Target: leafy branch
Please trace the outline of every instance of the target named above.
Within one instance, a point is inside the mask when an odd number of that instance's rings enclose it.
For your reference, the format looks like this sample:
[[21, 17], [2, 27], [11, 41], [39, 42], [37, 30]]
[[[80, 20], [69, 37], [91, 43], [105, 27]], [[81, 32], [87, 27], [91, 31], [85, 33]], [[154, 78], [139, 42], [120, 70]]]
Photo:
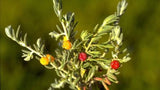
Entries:
[[37, 43], [33, 45], [35, 49], [35, 50], [30, 47], [32, 46], [28, 46], [27, 43], [27, 33], [25, 33], [24, 37], [20, 36], [19, 32], [20, 34], [20, 27], [19, 25], [15, 34], [14, 28], [13, 30], [11, 26], [9, 26], [5, 28], [5, 32], [7, 36], [11, 39], [16, 42], [23, 47], [24, 47], [29, 50], [22, 50], [23, 53], [22, 57], [24, 57], [24, 60], [27, 61], [31, 60], [33, 58], [33, 54], [35, 54], [39, 56], [39, 57], [43, 57], [44, 53], [43, 55], [44, 47], [45, 46], [41, 43], [41, 39], [39, 39], [41, 38], [37, 39]]
[[[24, 59], [26, 61], [33, 59], [34, 55], [35, 54], [41, 58], [36, 58], [41, 61], [39, 62], [43, 65], [48, 69], [54, 69], [56, 73], [60, 78], [59, 80], [55, 79], [55, 82], [51, 84], [50, 90], [54, 88], [60, 88], [64, 87], [64, 84], [69, 84], [71, 89], [84, 90], [89, 89], [89, 87], [93, 84], [97, 82], [101, 82], [105, 89], [109, 90], [108, 85], [111, 85], [112, 82], [117, 83], [118, 83], [117, 77], [115, 76], [120, 73], [117, 69], [121, 66], [120, 64], [124, 63], [130, 60], [129, 53], [126, 53], [127, 49], [122, 50], [121, 47], [122, 47], [123, 35], [122, 30], [119, 25], [119, 22], [120, 18], [124, 13], [126, 9], [128, 4], [125, 0], [123, 0], [118, 4], [117, 8], [117, 12], [105, 18], [103, 22], [100, 26], [97, 24], [91, 33], [87, 31], [82, 31], [80, 35], [81, 39], [75, 39], [75, 36], [76, 32], [74, 31], [75, 27], [78, 24], [75, 21], [74, 13], [67, 13], [63, 15], [62, 12], [62, 0], [53, 0], [53, 6], [55, 13], [59, 19], [61, 26], [56, 25], [58, 32], [54, 31], [49, 33], [50, 36], [55, 38], [57, 40], [62, 41], [60, 38], [63, 36], [63, 43], [62, 47], [65, 49], [59, 49], [55, 50], [55, 59], [52, 55], [48, 54], [44, 54], [44, 43], [43, 45], [40, 38], [37, 39], [36, 43], [32, 47], [27, 44], [27, 35], [26, 33], [23, 37], [20, 33], [20, 26], [18, 27], [16, 33], [12, 27], [10, 26], [6, 27], [5, 30], [6, 35], [14, 41], [16, 42], [23, 47], [24, 47], [28, 50], [22, 50]], [[105, 41], [101, 41], [102, 38], [106, 38]], [[122, 57], [120, 57], [120, 54], [126, 54]], [[109, 55], [113, 55], [110, 58]]]
[[[113, 41], [117, 41], [117, 43], [119, 46], [122, 41], [123, 37], [123, 35], [119, 26], [118, 27], [120, 16], [122, 16], [123, 15], [126, 9], [128, 4], [127, 4], [125, 0], [124, 0], [120, 2], [117, 7], [117, 11], [116, 13], [109, 16], [105, 18], [101, 26], [98, 29], [98, 25], [95, 27], [93, 31], [97, 33], [94, 34], [86, 32], [82, 32], [81, 37], [83, 41], [84, 39], [84, 38], [90, 43], [86, 45], [85, 43], [84, 49], [85, 47], [85, 52], [91, 55], [97, 54], [100, 54], [100, 52], [94, 52], [92, 51], [94, 54], [91, 53], [90, 50], [91, 49], [94, 47], [97, 47], [101, 49], [112, 48], [116, 45], [113, 44]], [[106, 42], [99, 44], [96, 42], [99, 41], [102, 37], [103, 35], [107, 35], [105, 34], [110, 34], [110, 36], [107, 42]], [[99, 55], [98, 56], [99, 58]]]
[[64, 36], [66, 36], [68, 40], [74, 37], [75, 33], [73, 31], [76, 25], [77, 25], [77, 21], [75, 24], [74, 17], [74, 13], [68, 13], [64, 15], [62, 15], [62, 1], [60, 0], [53, 0], [53, 5], [54, 3], [53, 7], [56, 14], [59, 19], [59, 20], [61, 23], [63, 30], [61, 29], [60, 28], [57, 24], [56, 26], [58, 30], [59, 32], [59, 33], [54, 31], [49, 33], [50, 36], [51, 34], [51, 37], [55, 37], [57, 41], [59, 38], [59, 37]]

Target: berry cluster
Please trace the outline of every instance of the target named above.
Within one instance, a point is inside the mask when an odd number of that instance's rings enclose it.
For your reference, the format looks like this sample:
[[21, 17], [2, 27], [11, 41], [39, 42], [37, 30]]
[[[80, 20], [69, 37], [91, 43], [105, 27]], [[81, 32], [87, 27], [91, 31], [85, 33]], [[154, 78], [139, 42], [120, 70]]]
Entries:
[[[54, 10], [61, 23], [62, 30], [57, 24], [57, 26], [58, 32], [54, 31], [49, 33], [50, 36], [55, 38], [58, 42], [58, 43], [62, 43], [62, 45], [60, 45], [61, 49], [56, 49], [53, 57], [51, 54], [45, 54], [44, 49], [44, 44], [42, 43], [40, 38], [38, 39], [37, 40], [36, 44], [33, 44], [33, 47], [27, 44], [26, 40], [27, 36], [27, 34], [24, 35], [24, 37], [20, 36], [19, 31], [19, 26], [15, 34], [14, 28], [13, 30], [11, 26], [6, 27], [5, 30], [7, 36], [18, 43], [18, 44], [27, 49], [28, 50], [22, 50], [23, 53], [22, 53], [25, 61], [28, 61], [34, 58], [34, 55], [38, 55], [36, 57], [45, 68], [50, 69], [55, 69], [56, 74], [60, 77], [60, 79], [51, 84], [51, 88], [59, 88], [64, 87], [64, 84], [69, 84], [71, 89], [78, 90], [85, 90], [90, 88], [93, 83], [100, 82], [101, 82], [105, 89], [108, 90], [108, 85], [111, 85], [112, 81], [114, 83], [118, 83], [118, 81], [116, 77], [119, 73], [119, 69], [122, 63], [124, 63], [130, 60], [129, 54], [125, 53], [126, 49], [122, 50], [121, 48], [123, 39], [123, 34], [119, 25], [119, 21], [125, 10], [126, 10], [127, 4], [125, 0], [123, 0], [119, 3], [117, 8], [117, 12], [105, 18], [101, 26], [97, 25], [96, 25], [92, 32], [84, 31], [81, 32], [80, 37], [79, 39], [76, 38], [74, 29], [77, 24], [74, 17], [74, 13], [67, 13], [63, 15], [62, 12], [62, 4], [61, 0], [53, 0], [54, 8]], [[104, 40], [100, 40], [106, 35], [108, 35], [108, 38]], [[126, 54], [121, 58], [118, 54]]]

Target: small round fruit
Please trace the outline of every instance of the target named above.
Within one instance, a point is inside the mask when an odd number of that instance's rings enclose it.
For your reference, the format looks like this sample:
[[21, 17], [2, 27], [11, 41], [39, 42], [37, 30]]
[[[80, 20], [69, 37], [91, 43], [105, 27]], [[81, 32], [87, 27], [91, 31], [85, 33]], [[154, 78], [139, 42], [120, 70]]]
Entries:
[[49, 62], [53, 62], [54, 61], [54, 57], [52, 55], [48, 54], [45, 56], [51, 61]]
[[87, 59], [87, 54], [83, 52], [82, 51], [79, 55], [79, 60], [84, 61]]
[[40, 63], [43, 65], [48, 65], [49, 63], [49, 59], [47, 57], [43, 57], [40, 59]]
[[110, 65], [111, 65], [111, 68], [114, 69], [118, 69], [120, 66], [120, 62], [117, 60], [113, 60]]
[[62, 47], [67, 50], [70, 50], [72, 46], [71, 42], [68, 40], [67, 41], [63, 41], [63, 43]]
[[50, 61], [53, 62], [54, 61], [54, 57], [48, 54], [47, 55], [43, 57], [40, 59], [40, 63], [43, 65], [48, 65]]

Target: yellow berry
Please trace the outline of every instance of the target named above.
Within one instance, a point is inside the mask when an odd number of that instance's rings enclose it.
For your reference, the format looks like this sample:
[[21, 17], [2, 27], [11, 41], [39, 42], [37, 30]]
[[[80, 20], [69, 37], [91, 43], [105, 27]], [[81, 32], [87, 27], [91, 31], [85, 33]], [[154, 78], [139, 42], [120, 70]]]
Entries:
[[43, 57], [40, 59], [40, 63], [43, 65], [48, 65], [49, 63], [49, 59], [45, 58], [47, 57]]
[[44, 65], [48, 65], [50, 61], [53, 62], [54, 61], [54, 57], [48, 54], [46, 56], [41, 58], [40, 61], [41, 64]]
[[71, 42], [68, 40], [67, 41], [63, 41], [63, 43], [62, 47], [67, 50], [70, 50], [72, 46]]

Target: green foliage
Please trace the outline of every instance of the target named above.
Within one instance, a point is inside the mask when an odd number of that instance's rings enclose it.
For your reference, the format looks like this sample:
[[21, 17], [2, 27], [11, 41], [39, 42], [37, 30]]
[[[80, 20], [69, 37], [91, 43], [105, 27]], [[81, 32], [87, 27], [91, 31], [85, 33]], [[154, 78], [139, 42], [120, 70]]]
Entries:
[[[80, 34], [81, 39], [76, 39], [75, 36], [76, 34], [74, 30], [77, 23], [75, 22], [74, 13], [67, 13], [63, 15], [62, 12], [62, 1], [60, 0], [53, 0], [53, 4], [54, 10], [62, 26], [62, 30], [57, 24], [56, 26], [59, 32], [54, 31], [49, 33], [50, 36], [55, 38], [58, 41], [64, 44], [66, 40], [70, 42], [72, 46], [71, 49], [67, 50], [64, 48], [55, 50], [56, 55], [55, 56], [55, 60], [51, 62], [51, 58], [49, 58], [49, 65], [43, 65], [48, 69], [54, 69], [56, 73], [60, 78], [59, 79], [55, 79], [55, 82], [51, 84], [50, 90], [53, 88], [63, 88], [65, 84], [69, 84], [71, 89], [79, 89], [77, 90], [84, 88], [88, 89], [89, 87], [98, 81], [100, 81], [103, 85], [105, 89], [108, 89], [107, 85], [110, 85], [110, 82], [118, 83], [117, 77], [115, 76], [119, 74], [118, 70], [114, 70], [110, 65], [110, 63], [114, 60], [118, 60], [121, 64], [130, 60], [129, 54], [124, 55], [123, 58], [119, 57], [120, 54], [125, 52], [126, 50], [121, 51], [122, 42], [123, 38], [123, 34], [119, 25], [119, 20], [121, 15], [125, 12], [127, 5], [126, 1], [124, 0], [119, 3], [117, 8], [117, 12], [105, 18], [101, 26], [97, 24], [93, 30], [93, 32], [83, 31], [82, 30], [81, 35]], [[13, 40], [23, 47], [24, 47], [28, 50], [22, 50], [24, 59], [26, 61], [33, 59], [34, 55], [32, 54], [37, 54], [35, 55], [40, 56], [36, 58], [40, 61], [40, 58], [46, 57], [44, 53], [44, 46], [41, 42], [41, 38], [37, 39], [37, 40], [36, 44], [33, 44], [34, 49], [32, 49], [32, 47], [27, 45], [26, 38], [27, 38], [27, 34], [24, 35], [24, 37], [20, 36], [19, 31], [19, 26], [16, 33], [14, 31], [11, 26], [9, 26], [5, 28], [6, 35]], [[87, 54], [87, 58], [84, 62], [79, 60], [79, 56], [80, 52], [84, 52]], [[108, 36], [106, 40], [101, 42], [100, 40], [107, 35]], [[99, 75], [99, 69], [102, 69], [103, 73]], [[109, 56], [105, 55], [109, 53], [112, 54], [112, 57], [107, 57]], [[64, 39], [61, 39], [62, 35]], [[99, 78], [100, 80], [96, 79], [94, 78]], [[109, 80], [107, 83], [106, 79], [106, 77], [108, 81]], [[109, 50], [111, 52], [106, 52]]]
[[33, 59], [33, 54], [35, 54], [41, 57], [45, 54], [43, 54], [44, 52], [44, 45], [41, 43], [41, 39], [39, 39], [41, 38], [37, 39], [37, 43], [32, 45], [34, 46], [34, 49], [32, 49], [32, 47], [27, 45], [27, 34], [24, 35], [24, 37], [20, 36], [19, 32], [20, 28], [20, 26], [18, 27], [16, 32], [15, 34], [14, 28], [13, 30], [11, 26], [9, 26], [5, 28], [5, 32], [7, 36], [16, 42], [23, 47], [24, 47], [29, 50], [22, 50], [23, 53], [22, 58], [23, 56], [25, 61], [31, 61], [29, 60]]

